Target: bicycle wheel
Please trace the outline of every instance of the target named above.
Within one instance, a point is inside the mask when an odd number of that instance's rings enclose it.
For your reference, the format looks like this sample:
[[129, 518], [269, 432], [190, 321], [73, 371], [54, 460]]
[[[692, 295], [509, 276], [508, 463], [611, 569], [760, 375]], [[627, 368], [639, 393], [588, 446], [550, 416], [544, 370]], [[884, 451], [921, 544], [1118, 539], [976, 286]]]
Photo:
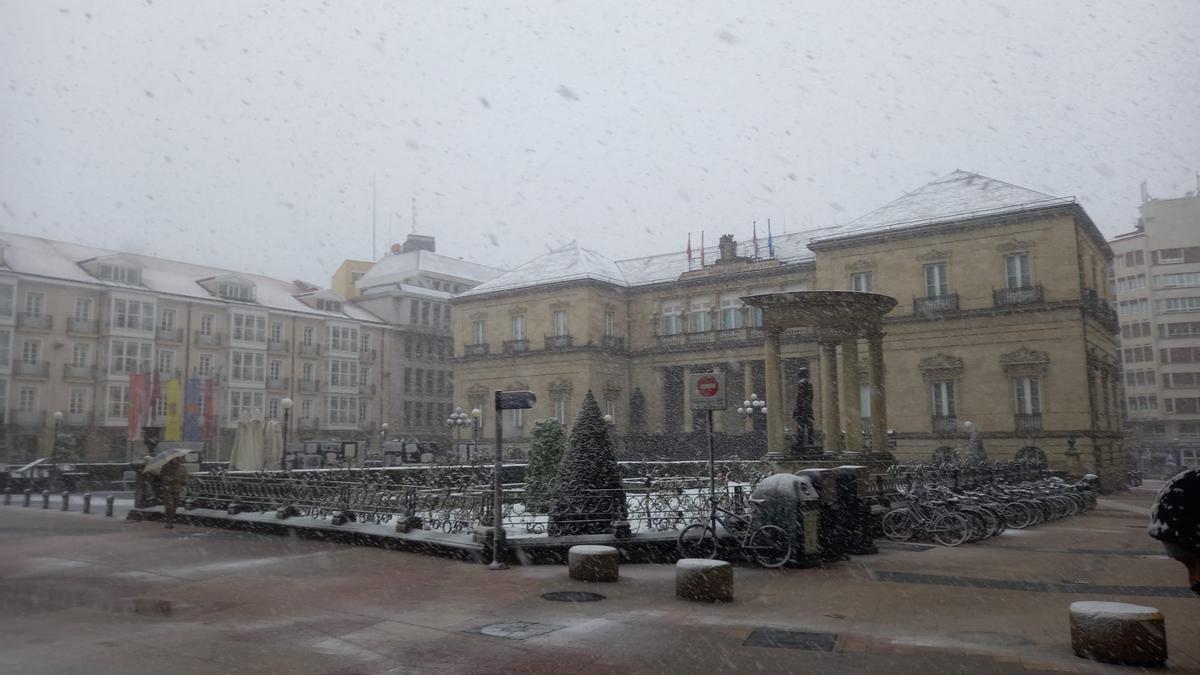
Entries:
[[952, 512], [945, 512], [935, 516], [928, 530], [938, 544], [949, 547], [954, 547], [963, 543], [970, 534], [970, 527], [967, 521], [962, 515]]
[[908, 509], [896, 509], [885, 514], [881, 524], [884, 535], [890, 540], [903, 542], [911, 539], [913, 535], [912, 521]]
[[748, 549], [755, 562], [766, 568], [777, 568], [782, 566], [790, 559], [792, 547], [786, 533], [781, 527], [774, 525], [766, 525], [755, 530], [744, 548]]
[[677, 549], [681, 558], [716, 558], [716, 538], [711, 527], [705, 523], [694, 523], [681, 531], [677, 539]]

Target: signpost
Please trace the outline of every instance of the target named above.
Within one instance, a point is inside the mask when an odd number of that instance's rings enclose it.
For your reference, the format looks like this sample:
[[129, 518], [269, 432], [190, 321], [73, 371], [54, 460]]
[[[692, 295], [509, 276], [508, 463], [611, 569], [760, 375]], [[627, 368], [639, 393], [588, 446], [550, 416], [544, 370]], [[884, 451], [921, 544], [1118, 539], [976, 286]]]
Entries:
[[535, 393], [528, 391], [495, 391], [495, 430], [496, 438], [494, 458], [493, 487], [494, 496], [493, 511], [494, 520], [493, 537], [493, 559], [488, 569], [502, 570], [508, 567], [503, 561], [503, 551], [506, 536], [502, 523], [503, 516], [501, 478], [503, 458], [502, 454], [503, 418], [502, 411], [514, 409], [531, 409], [536, 403]]
[[[725, 382], [725, 375], [721, 373], [689, 373], [688, 386], [690, 394], [691, 408], [693, 412], [705, 412], [710, 474], [710, 498], [715, 504], [715, 463], [713, 421], [713, 411], [727, 409]], [[716, 537], [716, 512], [710, 508], [713, 536]]]

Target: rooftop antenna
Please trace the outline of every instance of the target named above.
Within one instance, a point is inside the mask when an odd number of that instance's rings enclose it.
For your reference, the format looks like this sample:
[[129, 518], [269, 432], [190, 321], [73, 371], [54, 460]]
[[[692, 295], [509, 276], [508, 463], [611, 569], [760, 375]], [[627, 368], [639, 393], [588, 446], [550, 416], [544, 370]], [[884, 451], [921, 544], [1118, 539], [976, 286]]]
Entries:
[[1151, 197], [1149, 196], [1147, 183], [1149, 182], [1145, 180], [1141, 183], [1140, 189], [1141, 193], [1141, 199], [1143, 204], [1151, 201]]
[[376, 212], [376, 176], [373, 174], [371, 186], [372, 188], [372, 240], [371, 253], [369, 259], [371, 262], [376, 260], [377, 243]]
[[417, 201], [414, 195], [411, 199], [411, 203], [412, 233], [415, 234], [417, 233]]

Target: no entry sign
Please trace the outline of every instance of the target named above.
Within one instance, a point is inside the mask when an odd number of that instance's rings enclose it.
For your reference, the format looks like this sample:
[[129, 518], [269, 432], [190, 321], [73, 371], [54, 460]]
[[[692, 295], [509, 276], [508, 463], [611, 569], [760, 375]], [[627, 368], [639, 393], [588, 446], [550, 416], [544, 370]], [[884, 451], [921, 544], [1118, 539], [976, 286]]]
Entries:
[[697, 373], [689, 375], [688, 385], [690, 394], [691, 409], [695, 411], [714, 410], [722, 410], [726, 409], [725, 377], [723, 373]]

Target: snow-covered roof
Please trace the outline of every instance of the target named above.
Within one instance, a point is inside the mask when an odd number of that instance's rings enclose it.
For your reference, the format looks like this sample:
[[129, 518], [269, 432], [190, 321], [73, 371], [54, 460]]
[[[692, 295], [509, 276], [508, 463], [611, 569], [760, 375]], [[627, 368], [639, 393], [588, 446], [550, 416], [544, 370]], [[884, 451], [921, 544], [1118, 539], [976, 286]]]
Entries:
[[871, 234], [989, 215], [1073, 203], [1073, 198], [1056, 197], [959, 169], [850, 222], [813, 239], [814, 242], [829, 241], [864, 234]]
[[[699, 246], [694, 248], [690, 263], [686, 251], [681, 251], [615, 261], [573, 242], [567, 245], [543, 255], [462, 294], [468, 296], [567, 281], [595, 280], [621, 287], [630, 287], [675, 280], [683, 273], [700, 269], [701, 254]], [[759, 238], [756, 252], [754, 240], [738, 242], [738, 255], [752, 259], [770, 259], [772, 247], [775, 260], [792, 263], [813, 259], [813, 253], [807, 249], [807, 242], [824, 229], [773, 235], [770, 247], [766, 235]], [[705, 265], [712, 265], [719, 257], [719, 246], [704, 246]]]
[[421, 274], [430, 274], [471, 284], [492, 279], [503, 273], [504, 270], [443, 255], [423, 249], [401, 253], [390, 253], [379, 260], [355, 283], [356, 288], [364, 290], [374, 287], [403, 283], [411, 277]]
[[[34, 277], [127, 290], [138, 290], [188, 299], [298, 313], [324, 317], [383, 323], [378, 317], [364, 309], [348, 304], [343, 305], [343, 313], [316, 310], [297, 298], [310, 290], [291, 282], [258, 275], [125, 252], [121, 252], [7, 232], [3, 236], [8, 245], [5, 251], [5, 263], [13, 272]], [[141, 283], [136, 286], [120, 282], [103, 280], [89, 274], [80, 264], [87, 260], [118, 255], [137, 263], [141, 268]], [[242, 302], [217, 298], [201, 285], [200, 281], [234, 277], [253, 284], [255, 288], [255, 302]]]

